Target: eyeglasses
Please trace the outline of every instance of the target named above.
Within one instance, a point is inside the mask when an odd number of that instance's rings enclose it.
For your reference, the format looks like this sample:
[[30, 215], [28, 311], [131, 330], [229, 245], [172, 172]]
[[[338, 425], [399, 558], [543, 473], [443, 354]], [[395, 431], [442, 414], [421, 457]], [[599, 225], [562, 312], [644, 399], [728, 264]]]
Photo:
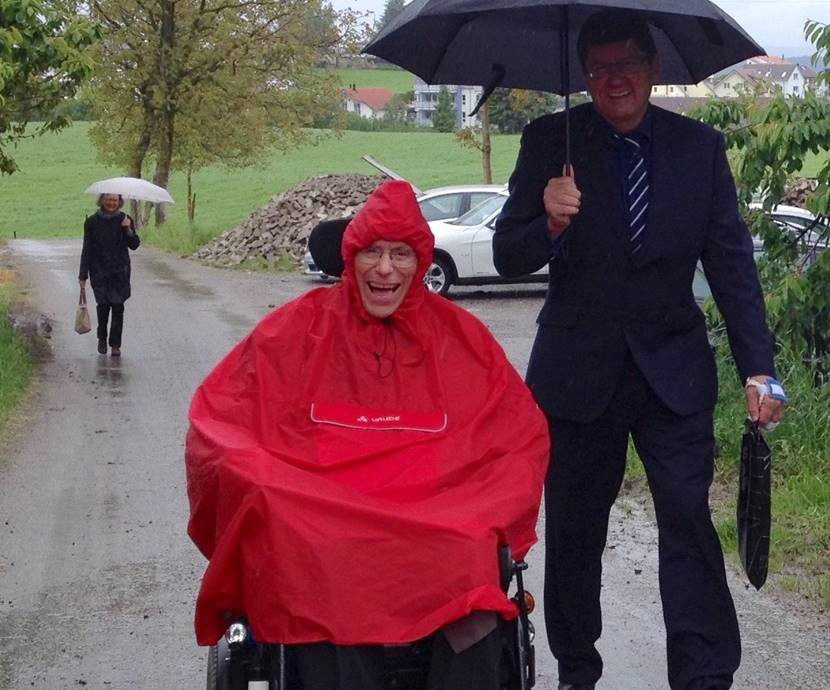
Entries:
[[611, 63], [598, 64], [587, 69], [585, 73], [588, 78], [592, 80], [598, 80], [607, 78], [613, 73], [624, 75], [632, 75], [639, 71], [643, 65], [649, 61], [647, 57], [639, 57], [637, 58], [631, 58]]
[[356, 255], [356, 259], [365, 266], [372, 266], [377, 265], [385, 254], [388, 254], [390, 260], [393, 265], [398, 268], [413, 268], [417, 263], [417, 257], [414, 251], [410, 248], [406, 246], [400, 246], [387, 249], [376, 246], [371, 246], [358, 251]]

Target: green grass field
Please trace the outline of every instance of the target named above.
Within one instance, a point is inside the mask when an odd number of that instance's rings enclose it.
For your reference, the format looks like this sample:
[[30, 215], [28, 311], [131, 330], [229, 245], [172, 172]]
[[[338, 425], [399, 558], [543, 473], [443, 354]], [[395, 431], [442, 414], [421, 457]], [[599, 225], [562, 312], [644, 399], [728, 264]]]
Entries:
[[341, 68], [330, 70], [338, 75], [343, 86], [354, 84], [359, 88], [386, 88], [396, 93], [403, 93], [413, 90], [414, 75], [398, 68], [388, 69], [349, 69]]
[[[429, 132], [400, 133], [347, 131], [340, 137], [329, 136], [320, 143], [284, 154], [274, 154], [265, 167], [244, 169], [208, 168], [194, 174], [194, 187], [197, 199], [196, 232], [201, 237], [211, 237], [235, 226], [271, 197], [312, 176], [348, 172], [380, 174], [360, 157], [367, 154], [391, 168], [422, 189], [447, 184], [478, 183], [482, 181], [480, 154], [457, 143], [453, 135]], [[124, 174], [122, 170], [105, 167], [96, 161], [95, 152], [87, 136], [88, 123], [76, 123], [64, 131], [21, 143], [14, 153], [21, 171], [10, 176], [0, 177], [0, 238], [21, 237], [72, 237], [80, 234], [85, 216], [94, 210], [94, 198], [82, 192], [92, 181]], [[506, 182], [515, 162], [519, 139], [518, 134], [493, 137], [493, 165], [495, 182]], [[181, 231], [186, 225], [186, 181], [183, 175], [174, 173], [169, 188], [176, 202], [169, 210], [170, 231]]]

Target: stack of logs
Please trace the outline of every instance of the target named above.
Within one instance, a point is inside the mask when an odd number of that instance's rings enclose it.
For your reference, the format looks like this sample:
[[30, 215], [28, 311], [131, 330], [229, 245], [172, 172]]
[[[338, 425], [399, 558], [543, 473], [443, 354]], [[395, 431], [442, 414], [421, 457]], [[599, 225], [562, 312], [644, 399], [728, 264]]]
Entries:
[[264, 206], [256, 210], [238, 226], [224, 233], [199, 249], [193, 256], [209, 264], [228, 267], [236, 266], [252, 260], [258, 263], [273, 266], [286, 257], [299, 265], [305, 252], [308, 235], [315, 225], [322, 220], [353, 216], [384, 178], [377, 176], [353, 174], [319, 176], [307, 180], [274, 197]]
[[785, 193], [780, 203], [803, 208], [806, 207], [806, 199], [817, 189], [818, 181], [814, 178], [797, 177], [788, 185]]

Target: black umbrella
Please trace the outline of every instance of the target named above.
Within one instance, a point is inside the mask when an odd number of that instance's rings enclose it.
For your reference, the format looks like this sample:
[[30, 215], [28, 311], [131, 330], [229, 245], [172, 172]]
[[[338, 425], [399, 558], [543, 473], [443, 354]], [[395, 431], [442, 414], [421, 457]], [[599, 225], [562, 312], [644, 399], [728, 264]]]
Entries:
[[728, 15], [709, 0], [598, 0], [594, 2], [578, 2], [574, 0], [514, 0], [508, 4], [501, 0], [412, 0], [362, 51], [378, 56], [415, 74], [430, 84], [480, 85], [485, 87], [482, 102], [496, 86], [547, 91], [566, 96], [566, 110], [569, 94], [586, 88], [576, 49], [577, 38], [584, 21], [599, 10], [612, 8], [634, 10], [649, 23], [661, 65], [659, 84], [694, 84], [722, 69], [750, 57], [764, 54], [764, 50]]
[[771, 521], [771, 451], [757, 424], [747, 419], [745, 431], [742, 438], [739, 495], [737, 510], [737, 523], [739, 554], [750, 583], [758, 589], [762, 588], [767, 576]]

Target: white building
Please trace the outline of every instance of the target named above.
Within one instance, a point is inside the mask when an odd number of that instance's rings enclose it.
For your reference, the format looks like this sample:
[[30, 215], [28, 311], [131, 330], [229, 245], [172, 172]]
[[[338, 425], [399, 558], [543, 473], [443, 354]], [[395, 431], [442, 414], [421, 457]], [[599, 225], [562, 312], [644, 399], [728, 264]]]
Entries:
[[456, 117], [456, 124], [457, 128], [476, 127], [480, 125], [477, 115], [470, 118], [469, 114], [478, 102], [483, 90], [481, 86], [431, 85], [427, 84], [421, 79], [415, 76], [414, 87], [414, 98], [413, 105], [416, 123], [422, 126], [432, 126], [432, 115], [436, 108], [441, 88], [446, 88], [452, 97], [455, 105]]
[[772, 84], [773, 88], [780, 87], [784, 96], [791, 96], [800, 97], [813, 88], [817, 76], [815, 71], [806, 66], [791, 64], [769, 64], [765, 65], [755, 65], [746, 68], [753, 70], [762, 79]]
[[705, 80], [696, 84], [670, 85], [662, 84], [653, 86], [651, 94], [656, 97], [679, 98], [698, 98], [713, 97], [715, 93], [709, 80]]

